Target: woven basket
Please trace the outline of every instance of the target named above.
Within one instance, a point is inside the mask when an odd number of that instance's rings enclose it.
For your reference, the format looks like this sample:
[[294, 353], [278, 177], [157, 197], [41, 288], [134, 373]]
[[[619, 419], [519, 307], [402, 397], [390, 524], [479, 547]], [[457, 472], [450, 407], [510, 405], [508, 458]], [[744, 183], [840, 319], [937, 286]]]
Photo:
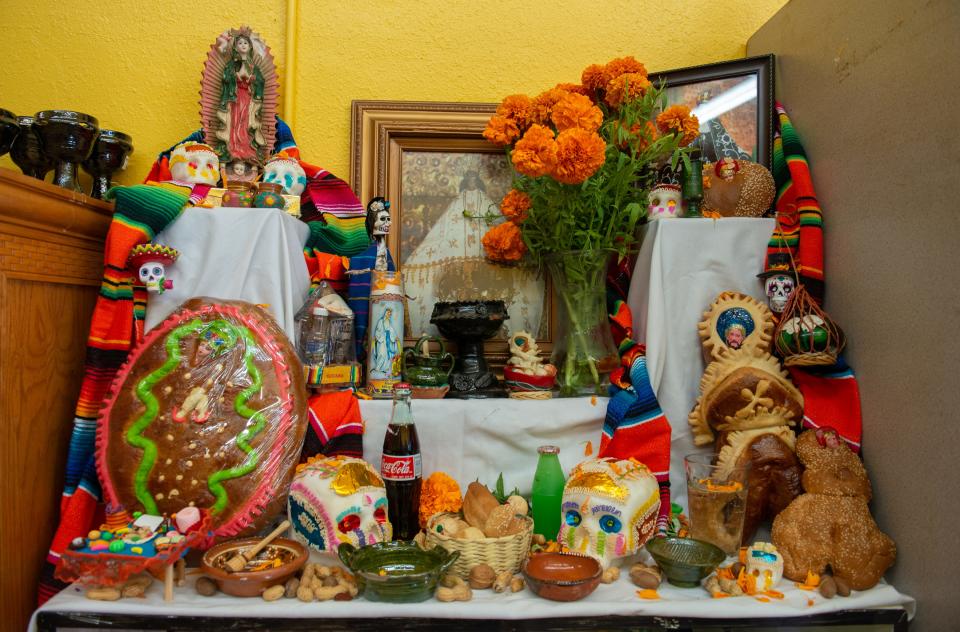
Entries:
[[[774, 333], [776, 348], [786, 366], [819, 366], [835, 364], [839, 353], [843, 350], [846, 340], [842, 330], [816, 302], [803, 285], [799, 284], [789, 299]], [[822, 337], [818, 344], [813, 334], [816, 329]], [[794, 332], [786, 331], [788, 327], [794, 327]]]
[[443, 513], [432, 516], [427, 525], [425, 540], [427, 549], [440, 546], [449, 551], [460, 551], [460, 556], [453, 566], [453, 572], [465, 579], [468, 577], [470, 569], [477, 564], [484, 563], [492, 567], [498, 574], [505, 571], [515, 573], [519, 572], [523, 560], [529, 553], [533, 532], [533, 520], [527, 516], [523, 518], [526, 525], [524, 530], [517, 534], [496, 538], [472, 539], [474, 540], [459, 539], [438, 533], [432, 527], [439, 519], [456, 514]]

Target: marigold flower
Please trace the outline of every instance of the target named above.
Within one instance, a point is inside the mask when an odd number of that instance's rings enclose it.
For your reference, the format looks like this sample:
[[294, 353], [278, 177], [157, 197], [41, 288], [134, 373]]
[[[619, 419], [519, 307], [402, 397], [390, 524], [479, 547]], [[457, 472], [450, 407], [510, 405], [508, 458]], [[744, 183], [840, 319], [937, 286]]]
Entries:
[[528, 212], [532, 207], [532, 202], [530, 198], [527, 194], [512, 188], [504, 197], [501, 202], [500, 207], [502, 214], [512, 222], [519, 225], [527, 218]]
[[430, 475], [422, 484], [419, 509], [419, 522], [421, 527], [425, 528], [428, 520], [438, 513], [450, 512], [455, 514], [462, 508], [462, 495], [458, 483], [446, 473], [438, 471]]
[[573, 93], [569, 93], [558, 101], [553, 108], [551, 118], [558, 131], [562, 132], [567, 129], [577, 127], [593, 132], [600, 128], [603, 120], [603, 113], [588, 97]]
[[563, 89], [553, 88], [543, 92], [533, 99], [530, 119], [530, 123], [546, 124], [550, 122], [551, 118], [552, 109], [556, 103], [569, 93]]
[[554, 89], [563, 90], [563, 91], [582, 95], [592, 99], [595, 95], [594, 91], [587, 88], [581, 84], [569, 83], [558, 83]]
[[579, 184], [596, 172], [605, 162], [606, 143], [597, 133], [578, 128], [571, 128], [560, 133], [556, 140], [557, 148], [557, 156], [556, 165], [551, 174], [557, 181], [568, 184]]
[[592, 64], [584, 69], [581, 76], [582, 85], [589, 90], [596, 91], [605, 88], [606, 84], [608, 80], [606, 76], [606, 70], [605, 66], [597, 64]]
[[505, 222], [491, 228], [484, 236], [481, 241], [487, 258], [494, 262], [507, 263], [515, 263], [520, 261], [527, 251], [520, 229], [517, 225], [511, 222]]
[[486, 127], [483, 132], [484, 138], [493, 143], [499, 145], [508, 145], [520, 136], [520, 130], [516, 122], [512, 119], [498, 115], [494, 115], [489, 120]]
[[512, 154], [512, 162], [515, 168], [519, 173], [532, 177], [537, 177], [550, 173], [557, 161], [557, 143], [551, 130], [543, 125], [533, 124], [516, 144]]
[[519, 94], [506, 96], [496, 110], [496, 114], [503, 117], [514, 121], [519, 128], [523, 129], [529, 124], [532, 105], [532, 100], [527, 95]]
[[624, 74], [641, 74], [643, 78], [647, 78], [648, 74], [644, 65], [631, 56], [627, 56], [620, 58], [614, 59], [609, 62], [603, 67], [604, 75], [604, 83], [603, 87], [612, 80]]
[[624, 151], [628, 149], [637, 154], [645, 150], [658, 136], [657, 127], [650, 121], [644, 121], [642, 127], [640, 122], [635, 123], [627, 130], [625, 123], [619, 122], [620, 128], [627, 131], [628, 136], [624, 141], [618, 144], [619, 148]]
[[626, 73], [620, 75], [608, 82], [606, 87], [605, 100], [611, 107], [618, 108], [626, 101], [633, 100], [642, 97], [651, 86], [651, 84], [644, 74], [638, 73]]
[[689, 107], [682, 105], [674, 105], [669, 107], [657, 116], [657, 125], [661, 132], [665, 134], [669, 133], [681, 136], [680, 146], [687, 146], [699, 136], [699, 123], [697, 117], [692, 115]]

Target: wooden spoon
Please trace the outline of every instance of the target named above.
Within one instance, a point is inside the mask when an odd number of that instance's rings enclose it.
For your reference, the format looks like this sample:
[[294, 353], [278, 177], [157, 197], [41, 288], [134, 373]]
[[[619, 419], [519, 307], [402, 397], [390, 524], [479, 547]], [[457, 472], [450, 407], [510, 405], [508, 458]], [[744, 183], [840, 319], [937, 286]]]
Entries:
[[251, 548], [238, 553], [232, 558], [226, 562], [225, 567], [228, 572], [240, 572], [251, 559], [255, 558], [258, 553], [273, 540], [291, 526], [289, 520], [284, 520], [277, 528]]

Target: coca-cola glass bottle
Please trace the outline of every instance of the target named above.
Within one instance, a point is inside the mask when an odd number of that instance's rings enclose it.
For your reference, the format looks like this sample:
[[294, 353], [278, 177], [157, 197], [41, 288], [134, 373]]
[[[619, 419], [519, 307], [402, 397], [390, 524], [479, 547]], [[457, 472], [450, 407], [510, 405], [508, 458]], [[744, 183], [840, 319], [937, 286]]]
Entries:
[[411, 540], [419, 530], [419, 507], [422, 479], [422, 464], [418, 437], [411, 410], [411, 388], [409, 384], [401, 383], [394, 386], [392, 415], [384, 439], [381, 466], [381, 475], [384, 480], [388, 502], [388, 514], [393, 530], [394, 540]]

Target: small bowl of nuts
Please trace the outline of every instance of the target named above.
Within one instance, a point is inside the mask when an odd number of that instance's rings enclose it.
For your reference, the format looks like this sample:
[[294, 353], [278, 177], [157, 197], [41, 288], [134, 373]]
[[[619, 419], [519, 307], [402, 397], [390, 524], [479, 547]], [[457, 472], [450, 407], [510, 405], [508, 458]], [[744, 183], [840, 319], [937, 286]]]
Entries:
[[439, 547], [429, 550], [422, 550], [415, 544], [409, 542], [393, 541], [356, 548], [347, 543], [341, 543], [337, 551], [339, 558], [355, 575], [359, 589], [367, 600], [401, 603], [410, 603], [424, 601], [433, 595], [441, 575], [445, 574], [459, 557], [459, 552], [449, 552]]

